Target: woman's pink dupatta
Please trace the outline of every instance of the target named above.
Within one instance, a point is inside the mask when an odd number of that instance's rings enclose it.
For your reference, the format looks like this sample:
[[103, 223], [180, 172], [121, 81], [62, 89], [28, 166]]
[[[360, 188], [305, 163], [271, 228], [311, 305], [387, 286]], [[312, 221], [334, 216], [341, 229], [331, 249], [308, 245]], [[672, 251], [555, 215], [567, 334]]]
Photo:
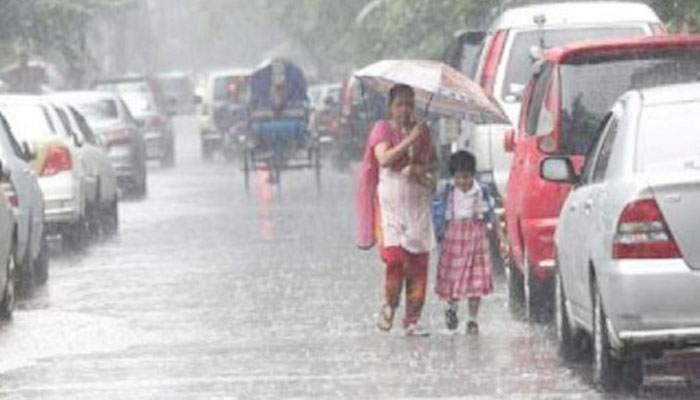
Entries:
[[[383, 141], [392, 146], [397, 145], [402, 139], [401, 132], [393, 128], [390, 122], [386, 120], [381, 120], [376, 123], [370, 132], [359, 169], [359, 180], [356, 195], [356, 205], [358, 221], [356, 243], [360, 249], [369, 250], [376, 244], [377, 223], [375, 219], [379, 214], [375, 208], [378, 204], [376, 200], [379, 177], [379, 166], [374, 153], [375, 146]], [[431, 145], [429, 134], [423, 140], [419, 141], [419, 158], [430, 157]], [[404, 157], [393, 165], [391, 169], [400, 170], [409, 163], [408, 157]]]

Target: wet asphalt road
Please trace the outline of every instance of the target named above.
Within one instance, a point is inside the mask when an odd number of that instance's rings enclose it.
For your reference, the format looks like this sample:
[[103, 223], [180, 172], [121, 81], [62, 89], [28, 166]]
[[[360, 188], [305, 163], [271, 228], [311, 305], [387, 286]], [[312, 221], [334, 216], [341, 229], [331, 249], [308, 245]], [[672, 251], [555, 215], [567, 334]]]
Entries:
[[234, 399], [329, 398], [367, 399], [382, 398], [567, 399], [695, 398], [700, 393], [651, 383], [639, 393], [600, 394], [592, 387], [586, 365], [565, 366], [558, 359], [550, 330], [513, 319], [507, 311], [502, 279], [497, 282], [497, 293], [485, 301], [479, 338], [448, 334], [443, 327], [441, 307], [431, 293], [423, 321], [432, 329], [430, 338], [405, 338], [399, 330], [386, 335], [373, 327], [382, 296], [382, 269], [375, 252], [358, 252], [353, 246], [352, 175], [325, 169], [322, 192], [318, 194], [310, 170], [283, 174], [281, 192], [267, 185], [263, 172], [254, 177], [250, 196], [244, 192], [242, 173], [233, 165], [201, 162], [194, 119], [178, 120], [178, 166], [170, 170], [151, 169], [148, 200], [122, 203], [120, 237], [95, 244], [82, 254], [62, 254], [52, 260], [50, 282], [21, 303], [13, 321], [0, 326], [0, 398], [19, 399]]

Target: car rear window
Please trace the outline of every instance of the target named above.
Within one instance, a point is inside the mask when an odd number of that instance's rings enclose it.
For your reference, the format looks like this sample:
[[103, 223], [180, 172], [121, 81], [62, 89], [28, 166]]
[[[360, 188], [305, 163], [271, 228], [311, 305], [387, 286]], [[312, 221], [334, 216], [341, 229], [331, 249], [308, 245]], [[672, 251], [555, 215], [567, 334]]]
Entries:
[[241, 88], [237, 88], [238, 98], [240, 100], [244, 100], [246, 93], [245, 80], [239, 76], [227, 76], [223, 77], [215, 78], [214, 84], [213, 99], [218, 102], [230, 100], [230, 90], [232, 90], [234, 85], [241, 86]]
[[677, 172], [689, 170], [700, 170], [700, 102], [686, 102], [682, 103], [648, 106], [643, 109], [641, 114], [638, 137], [636, 161], [636, 170], [640, 172]]
[[40, 105], [2, 105], [0, 109], [5, 117], [17, 141], [30, 141], [44, 138], [54, 133], [45, 110]]
[[526, 85], [532, 72], [531, 67], [532, 63], [531, 54], [531, 48], [540, 46], [540, 39], [543, 39], [544, 48], [550, 48], [581, 40], [609, 37], [634, 36], [643, 35], [645, 30], [640, 26], [606, 26], [602, 27], [573, 28], [520, 31], [516, 33], [511, 48], [507, 66], [502, 94], [504, 98], [511, 93], [511, 85]]
[[116, 119], [119, 117], [117, 103], [111, 99], [100, 99], [102, 100], [90, 101], [84, 101], [77, 104], [77, 107], [82, 114], [89, 120], [93, 120], [100, 121]]
[[584, 155], [595, 139], [604, 116], [620, 96], [629, 90], [640, 89], [669, 84], [700, 81], [700, 49], [687, 49], [680, 51], [671, 51], [641, 52], [622, 55], [580, 59], [561, 66], [562, 96], [562, 153], [566, 155]]

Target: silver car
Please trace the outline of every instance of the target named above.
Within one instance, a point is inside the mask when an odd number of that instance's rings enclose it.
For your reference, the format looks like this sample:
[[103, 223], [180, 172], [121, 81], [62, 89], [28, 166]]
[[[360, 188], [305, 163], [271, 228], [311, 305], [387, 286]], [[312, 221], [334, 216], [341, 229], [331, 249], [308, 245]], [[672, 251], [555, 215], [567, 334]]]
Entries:
[[700, 346], [700, 247], [697, 239], [700, 234], [700, 116], [700, 83], [629, 92], [620, 99], [606, 118], [598, 140], [589, 153], [580, 176], [576, 174], [570, 160], [556, 156], [542, 160], [541, 175], [546, 179], [558, 182], [569, 182], [575, 185], [562, 210], [555, 236], [557, 267], [555, 298], [557, 329], [562, 355], [572, 358], [580, 352], [578, 337], [592, 337], [594, 378], [603, 388], [614, 386], [622, 376], [627, 382], [640, 383], [642, 378], [642, 362], [645, 356], [662, 354], [665, 349]]
[[30, 288], [34, 283], [43, 284], [47, 281], [49, 264], [48, 247], [44, 233], [44, 201], [37, 175], [30, 167], [28, 163], [36, 159], [36, 153], [33, 146], [26, 142], [16, 142], [4, 117], [0, 116], [0, 157], [2, 161], [4, 173], [0, 175], [0, 183], [5, 195], [15, 212], [17, 223], [16, 251], [17, 271], [20, 276], [23, 288]]
[[[10, 203], [4, 194], [0, 191], [0, 319], [10, 319], [14, 310], [16, 298], [16, 292], [19, 282], [16, 266], [17, 227], [15, 214]], [[6, 174], [5, 170], [0, 164], [0, 174]]]
[[97, 134], [106, 151], [113, 168], [116, 174], [119, 185], [122, 190], [138, 197], [146, 196], [147, 190], [146, 142], [136, 122], [126, 105], [118, 94], [111, 92], [81, 91], [83, 92], [64, 92], [57, 95], [62, 100], [75, 107], [85, 118], [91, 130]]

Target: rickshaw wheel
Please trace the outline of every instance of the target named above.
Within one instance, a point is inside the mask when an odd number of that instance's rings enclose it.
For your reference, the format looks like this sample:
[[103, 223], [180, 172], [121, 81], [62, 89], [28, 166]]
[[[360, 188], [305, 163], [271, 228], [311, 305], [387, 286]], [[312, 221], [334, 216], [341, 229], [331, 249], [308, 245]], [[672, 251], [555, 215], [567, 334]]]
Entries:
[[244, 180], [245, 188], [246, 192], [249, 192], [250, 188], [250, 165], [252, 156], [247, 148], [243, 153], [243, 166]]
[[319, 143], [316, 144], [313, 150], [314, 157], [313, 162], [313, 166], [315, 170], [316, 185], [319, 190], [321, 187], [321, 151]]

